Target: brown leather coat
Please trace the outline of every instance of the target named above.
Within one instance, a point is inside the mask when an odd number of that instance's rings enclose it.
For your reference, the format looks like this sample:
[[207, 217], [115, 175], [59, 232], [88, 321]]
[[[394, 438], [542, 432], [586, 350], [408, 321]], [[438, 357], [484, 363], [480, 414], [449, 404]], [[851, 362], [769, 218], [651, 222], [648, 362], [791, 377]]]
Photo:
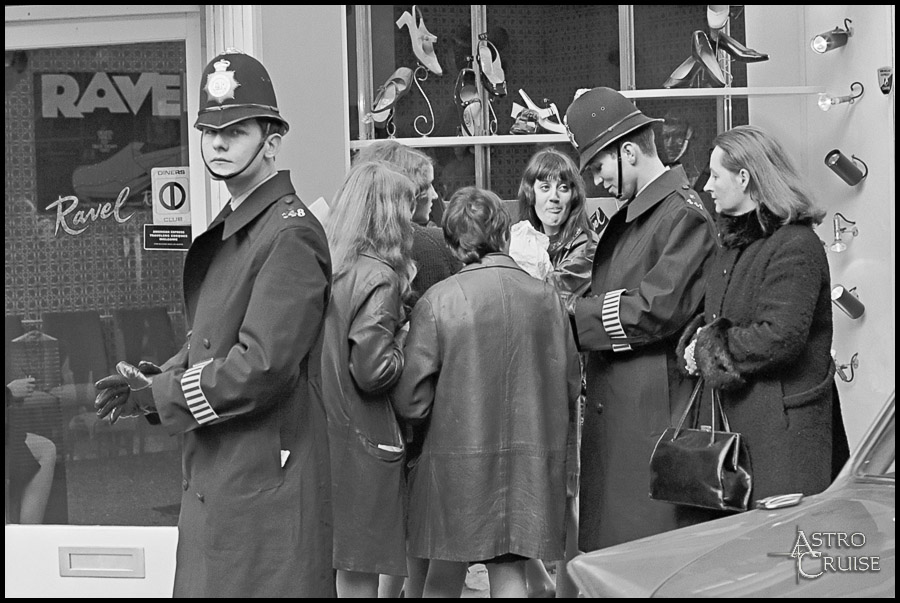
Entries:
[[344, 570], [406, 576], [403, 466], [404, 442], [388, 396], [388, 391], [398, 379], [405, 364], [401, 344], [395, 338], [403, 317], [399, 277], [390, 266], [374, 256], [362, 254], [350, 270], [335, 277], [332, 300], [326, 317], [322, 367], [323, 398], [328, 416], [329, 445], [332, 455], [332, 490], [334, 505], [334, 568]]
[[413, 309], [405, 351], [407, 366], [393, 394], [396, 410], [402, 417], [428, 421], [421, 454], [414, 462], [409, 478], [409, 553], [417, 557], [458, 561], [486, 560], [509, 552], [540, 560], [563, 558], [567, 445], [573, 445], [575, 405], [580, 392], [580, 368], [572, 334], [562, 301], [552, 286], [531, 277], [506, 254], [490, 254], [429, 289]]

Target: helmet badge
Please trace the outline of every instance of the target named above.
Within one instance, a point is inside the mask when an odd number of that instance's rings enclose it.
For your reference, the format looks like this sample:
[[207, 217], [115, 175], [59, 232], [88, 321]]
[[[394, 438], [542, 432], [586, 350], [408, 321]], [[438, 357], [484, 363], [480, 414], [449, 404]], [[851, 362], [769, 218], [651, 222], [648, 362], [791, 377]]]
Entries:
[[214, 100], [221, 104], [226, 100], [235, 99], [235, 91], [241, 84], [234, 79], [234, 71], [226, 71], [230, 65], [230, 61], [223, 59], [214, 64], [215, 72], [209, 74], [207, 78], [207, 83], [205, 89], [208, 96], [208, 101]]

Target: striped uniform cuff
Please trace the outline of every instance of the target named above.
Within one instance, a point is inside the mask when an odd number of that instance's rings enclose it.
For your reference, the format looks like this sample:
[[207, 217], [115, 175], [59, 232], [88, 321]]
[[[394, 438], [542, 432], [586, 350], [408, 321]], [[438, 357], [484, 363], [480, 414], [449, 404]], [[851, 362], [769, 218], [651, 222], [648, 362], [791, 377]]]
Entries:
[[212, 408], [205, 396], [201, 387], [200, 382], [202, 370], [207, 364], [211, 363], [213, 359], [210, 359], [187, 370], [182, 377], [181, 383], [188, 407], [196, 420], [202, 425], [218, 418], [218, 416]]
[[[604, 328], [612, 340], [619, 339], [624, 339], [626, 335], [619, 316], [620, 302], [621, 297], [625, 289], [610, 291], [605, 294], [602, 311], [602, 320]], [[612, 343], [612, 352], [618, 352], [631, 351], [632, 349], [628, 343], [623, 344]]]

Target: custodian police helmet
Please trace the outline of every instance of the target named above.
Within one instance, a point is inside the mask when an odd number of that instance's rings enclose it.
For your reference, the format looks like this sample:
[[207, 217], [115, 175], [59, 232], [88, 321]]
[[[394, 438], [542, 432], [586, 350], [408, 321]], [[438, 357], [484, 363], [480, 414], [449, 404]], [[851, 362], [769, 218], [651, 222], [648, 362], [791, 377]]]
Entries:
[[664, 120], [647, 117], [630, 101], [613, 89], [605, 87], [597, 87], [589, 90], [577, 97], [569, 107], [566, 113], [565, 122], [570, 140], [579, 153], [580, 159], [580, 170], [583, 172], [592, 159], [601, 151], [613, 142], [645, 125]]
[[219, 130], [243, 120], [254, 118], [267, 118], [282, 123], [286, 132], [289, 125], [279, 112], [273, 85], [266, 68], [257, 60], [239, 50], [229, 48], [212, 60], [203, 71], [200, 87], [200, 108], [195, 127]]

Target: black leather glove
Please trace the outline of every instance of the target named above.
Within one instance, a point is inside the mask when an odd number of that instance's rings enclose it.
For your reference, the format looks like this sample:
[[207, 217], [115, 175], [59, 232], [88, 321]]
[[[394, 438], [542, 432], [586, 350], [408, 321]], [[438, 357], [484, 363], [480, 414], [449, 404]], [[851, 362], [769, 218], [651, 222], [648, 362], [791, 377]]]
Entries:
[[110, 424], [114, 424], [121, 417], [130, 418], [157, 412], [152, 394], [152, 375], [161, 373], [159, 367], [148, 362], [141, 362], [138, 368], [125, 361], [117, 363], [116, 369], [118, 374], [106, 377], [98, 381], [94, 387], [99, 391], [94, 403], [98, 418], [108, 418]]

